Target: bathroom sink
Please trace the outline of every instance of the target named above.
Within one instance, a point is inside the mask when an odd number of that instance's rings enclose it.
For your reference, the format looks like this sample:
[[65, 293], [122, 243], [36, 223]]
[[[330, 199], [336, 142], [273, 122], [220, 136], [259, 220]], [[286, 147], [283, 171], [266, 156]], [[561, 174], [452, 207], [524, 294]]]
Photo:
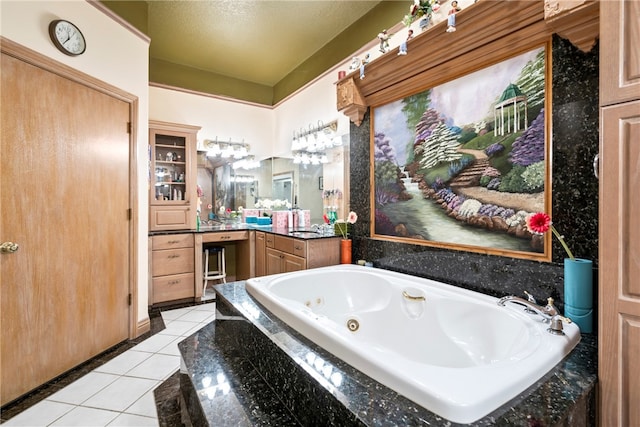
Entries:
[[308, 238], [313, 238], [320, 237], [323, 235], [322, 234], [312, 231], [290, 231], [288, 234], [291, 236], [295, 237]]

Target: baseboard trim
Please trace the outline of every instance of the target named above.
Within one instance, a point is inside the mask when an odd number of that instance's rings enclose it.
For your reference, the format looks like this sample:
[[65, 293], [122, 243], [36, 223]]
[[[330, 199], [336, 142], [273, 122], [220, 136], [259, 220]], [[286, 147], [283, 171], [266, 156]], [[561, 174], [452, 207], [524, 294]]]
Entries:
[[147, 318], [137, 322], [137, 324], [135, 334], [135, 338], [136, 338], [150, 331], [151, 327], [150, 320], [151, 319], [147, 317]]

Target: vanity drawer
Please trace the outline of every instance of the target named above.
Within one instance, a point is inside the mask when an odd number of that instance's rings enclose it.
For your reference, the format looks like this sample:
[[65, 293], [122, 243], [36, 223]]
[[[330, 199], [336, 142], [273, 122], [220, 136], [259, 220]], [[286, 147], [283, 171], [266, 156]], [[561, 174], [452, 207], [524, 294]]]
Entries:
[[293, 239], [293, 249], [292, 254], [296, 255], [300, 257], [306, 258], [306, 247], [307, 243], [305, 241], [301, 240]]
[[203, 243], [222, 242], [244, 240], [248, 240], [249, 231], [222, 231], [220, 232], [212, 232], [204, 233], [202, 237]]
[[179, 248], [194, 248], [194, 241], [193, 234], [178, 234], [168, 235], [152, 236], [152, 248], [154, 251], [157, 250]]
[[194, 252], [193, 248], [182, 248], [180, 249], [154, 250], [152, 253], [152, 264], [153, 262], [152, 273], [153, 277], [184, 273], [194, 273]]
[[275, 247], [275, 237], [273, 234], [267, 233], [266, 234], [265, 239], [266, 247], [273, 248]]
[[274, 235], [274, 248], [281, 251], [292, 254], [294, 250], [294, 238], [277, 235]]
[[186, 298], [194, 298], [194, 273], [189, 273], [187, 274], [181, 274], [159, 277], [153, 279], [153, 303], [163, 302], [168, 301]]

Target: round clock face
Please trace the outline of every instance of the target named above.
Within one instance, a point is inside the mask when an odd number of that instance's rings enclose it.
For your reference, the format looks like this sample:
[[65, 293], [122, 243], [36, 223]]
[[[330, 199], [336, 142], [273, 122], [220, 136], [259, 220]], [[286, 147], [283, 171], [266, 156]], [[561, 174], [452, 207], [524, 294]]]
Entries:
[[76, 56], [84, 53], [86, 46], [85, 40], [83, 35], [75, 25], [65, 20], [53, 20], [49, 26], [49, 34], [55, 46], [64, 53], [71, 56]]

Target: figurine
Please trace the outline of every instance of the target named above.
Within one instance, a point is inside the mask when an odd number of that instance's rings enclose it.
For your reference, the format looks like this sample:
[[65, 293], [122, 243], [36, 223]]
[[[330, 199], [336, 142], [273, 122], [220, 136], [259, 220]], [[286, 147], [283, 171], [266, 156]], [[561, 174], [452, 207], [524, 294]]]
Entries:
[[401, 43], [399, 48], [398, 55], [406, 55], [407, 53], [407, 43], [413, 36], [413, 30], [409, 28], [407, 38], [405, 41]]
[[451, 4], [452, 8], [449, 12], [448, 15], [448, 27], [446, 31], [449, 32], [455, 32], [456, 30], [456, 21], [455, 17], [456, 13], [460, 11], [462, 9], [458, 7], [458, 1], [454, 0], [453, 0]]
[[388, 41], [390, 37], [391, 36], [387, 34], [387, 30], [385, 28], [383, 31], [379, 33], [377, 37], [380, 41], [380, 49], [379, 47], [380, 52], [384, 54], [388, 51], [389, 47], [389, 43]]
[[369, 62], [370, 55], [368, 52], [365, 57], [361, 62], [360, 69], [360, 79], [364, 79], [365, 77], [365, 67], [368, 62]]
[[359, 68], [360, 66], [360, 61], [358, 57], [353, 57], [350, 65], [349, 68], [350, 71], [353, 71]]

